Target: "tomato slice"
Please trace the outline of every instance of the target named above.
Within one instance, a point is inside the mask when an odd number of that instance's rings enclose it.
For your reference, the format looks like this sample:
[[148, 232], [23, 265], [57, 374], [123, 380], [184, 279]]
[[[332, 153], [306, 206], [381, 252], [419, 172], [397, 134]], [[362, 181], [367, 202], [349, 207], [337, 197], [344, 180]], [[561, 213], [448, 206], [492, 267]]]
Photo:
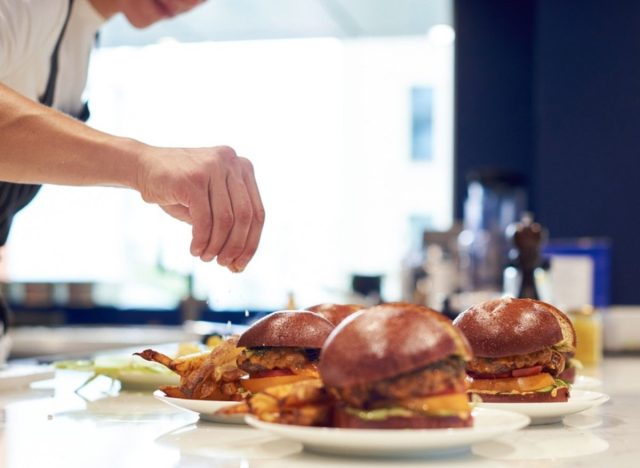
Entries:
[[509, 393], [513, 391], [520, 392], [528, 392], [537, 390], [549, 386], [553, 386], [555, 382], [549, 373], [540, 373], [531, 376], [495, 379], [474, 379], [471, 383], [470, 390], [485, 391], [494, 391], [500, 393]]
[[252, 393], [256, 393], [262, 391], [267, 388], [279, 385], [283, 385], [305, 380], [313, 379], [313, 377], [309, 375], [297, 375], [286, 375], [270, 377], [256, 378], [244, 379], [240, 381], [241, 384], [244, 388]]
[[526, 368], [517, 369], [512, 371], [511, 373], [513, 377], [524, 377], [534, 375], [541, 373], [542, 369], [542, 365], [538, 365], [540, 366], [537, 366]]

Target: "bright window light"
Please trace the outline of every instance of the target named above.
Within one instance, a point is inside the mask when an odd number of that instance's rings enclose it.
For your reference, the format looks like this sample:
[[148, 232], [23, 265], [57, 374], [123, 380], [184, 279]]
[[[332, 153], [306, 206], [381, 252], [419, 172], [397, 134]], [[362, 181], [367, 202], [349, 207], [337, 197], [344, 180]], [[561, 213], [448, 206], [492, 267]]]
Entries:
[[[348, 301], [351, 274], [383, 275], [383, 298], [399, 300], [402, 261], [410, 247], [416, 219], [428, 220], [432, 229], [448, 229], [452, 220], [452, 45], [444, 46], [430, 36], [375, 39], [308, 39], [178, 44], [172, 40], [145, 47], [100, 48], [93, 55], [88, 91], [92, 112], [90, 126], [157, 145], [174, 146], [229, 145], [252, 160], [268, 216], [258, 253], [245, 272], [232, 275], [216, 265], [193, 260], [189, 255], [190, 227], [166, 216], [159, 208], [145, 204], [135, 192], [119, 189], [45, 186], [34, 202], [17, 217], [9, 242], [8, 271], [11, 281], [92, 281], [108, 287], [102, 301], [125, 307], [173, 307], [184, 293], [185, 276], [194, 274], [196, 294], [216, 309], [274, 309], [284, 307], [291, 291], [301, 307], [324, 301]], [[427, 140], [432, 147], [426, 160], [412, 160], [412, 91], [416, 89], [429, 89], [432, 127]]]

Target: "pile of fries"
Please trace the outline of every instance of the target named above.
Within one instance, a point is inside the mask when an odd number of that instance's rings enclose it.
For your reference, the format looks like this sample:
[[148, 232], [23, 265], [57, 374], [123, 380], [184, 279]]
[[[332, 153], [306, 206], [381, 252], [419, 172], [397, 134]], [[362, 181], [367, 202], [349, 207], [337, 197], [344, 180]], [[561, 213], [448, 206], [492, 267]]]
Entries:
[[231, 336], [220, 343], [209, 352], [190, 354], [173, 359], [152, 349], [148, 349], [136, 354], [144, 359], [157, 362], [167, 367], [180, 376], [180, 384], [176, 386], [164, 386], [160, 388], [168, 397], [208, 400], [232, 400], [239, 401], [246, 398], [247, 393], [240, 384], [240, 380], [244, 373], [237, 366], [236, 362], [238, 355], [242, 352], [242, 348], [237, 347], [238, 336]]
[[136, 354], [144, 359], [162, 364], [180, 376], [180, 383], [176, 386], [164, 386], [160, 388], [168, 397], [207, 400], [232, 400], [240, 403], [225, 408], [218, 412], [225, 415], [252, 414], [265, 421], [308, 426], [326, 426], [330, 424], [334, 400], [328, 393], [319, 379], [311, 379], [289, 384], [271, 387], [259, 392], [252, 394], [242, 387], [241, 382], [245, 374], [237, 365], [237, 359], [244, 348], [237, 346], [239, 336], [235, 335], [223, 340], [209, 351], [185, 355], [173, 359], [159, 352], [149, 349]]

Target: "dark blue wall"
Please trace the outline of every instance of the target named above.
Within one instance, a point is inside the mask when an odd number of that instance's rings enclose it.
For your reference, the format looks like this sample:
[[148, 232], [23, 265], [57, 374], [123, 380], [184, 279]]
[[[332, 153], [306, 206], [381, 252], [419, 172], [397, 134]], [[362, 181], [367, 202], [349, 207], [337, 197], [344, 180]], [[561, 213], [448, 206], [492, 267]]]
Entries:
[[532, 46], [534, 6], [533, 0], [512, 1], [508, 0], [466, 0], [455, 2], [456, 49], [455, 54], [456, 79], [455, 88], [455, 195], [456, 217], [462, 218], [462, 204], [466, 196], [466, 174], [473, 170], [497, 167], [531, 176], [533, 151], [532, 138], [533, 115], [532, 100], [533, 74], [533, 50]]
[[463, 176], [480, 165], [519, 170], [528, 175], [532, 208], [541, 222], [548, 227], [552, 238], [587, 236], [605, 236], [611, 238], [613, 250], [612, 301], [621, 304], [640, 304], [640, 290], [636, 278], [640, 268], [640, 196], [637, 192], [640, 162], [640, 2], [629, 0], [541, 0], [535, 1], [455, 0], [456, 48], [456, 215], [460, 217], [464, 191]]

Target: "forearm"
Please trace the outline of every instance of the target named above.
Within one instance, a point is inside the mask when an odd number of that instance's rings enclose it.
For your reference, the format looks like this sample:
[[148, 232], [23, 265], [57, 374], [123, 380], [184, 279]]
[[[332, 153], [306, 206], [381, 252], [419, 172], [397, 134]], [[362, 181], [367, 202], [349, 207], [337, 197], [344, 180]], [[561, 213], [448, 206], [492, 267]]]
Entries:
[[139, 160], [147, 146], [135, 141], [117, 137], [95, 130], [80, 122], [61, 113], [34, 102], [0, 84], [0, 180], [4, 181], [24, 183], [46, 183], [66, 185], [104, 185], [136, 187]]
[[166, 148], [150, 146], [136, 141], [117, 137], [100, 132], [58, 112], [31, 101], [0, 84], [0, 181], [27, 183], [45, 183], [65, 185], [106, 185], [130, 187], [140, 192], [143, 200], [159, 205], [169, 214], [192, 225], [191, 253], [208, 262], [218, 256], [218, 263], [234, 271], [242, 271], [257, 249], [264, 222], [264, 210], [251, 163], [246, 158], [238, 157], [232, 148], [222, 146], [207, 148]]

